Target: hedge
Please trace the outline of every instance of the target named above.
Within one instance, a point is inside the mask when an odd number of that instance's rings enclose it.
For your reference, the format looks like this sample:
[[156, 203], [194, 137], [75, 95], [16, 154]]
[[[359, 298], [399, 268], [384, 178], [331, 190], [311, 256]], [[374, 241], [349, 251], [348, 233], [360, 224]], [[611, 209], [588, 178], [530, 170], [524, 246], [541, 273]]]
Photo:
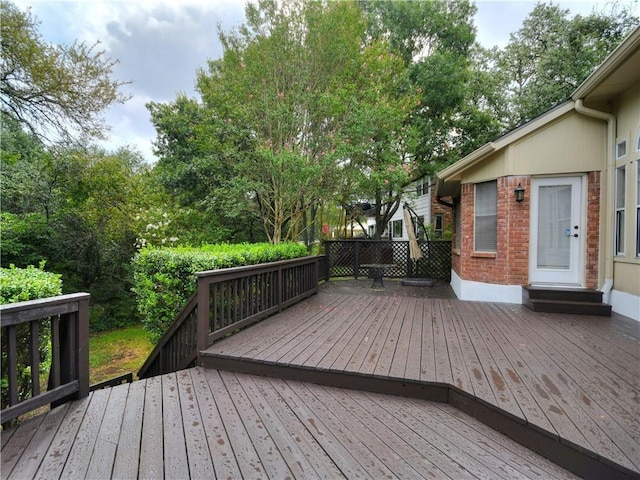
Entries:
[[44, 261], [38, 269], [32, 265], [25, 268], [17, 268], [12, 265], [8, 268], [0, 268], [0, 304], [6, 304], [38, 299], [60, 295], [62, 290], [62, 284], [61, 275], [49, 272], [43, 271]]
[[188, 299], [197, 289], [196, 272], [264, 263], [308, 256], [306, 246], [294, 243], [284, 243], [276, 245], [265, 243], [257, 244], [227, 244], [205, 245], [199, 248], [185, 247], [148, 247], [139, 251], [133, 259], [134, 279], [134, 289], [137, 299], [137, 307], [143, 318], [143, 324], [150, 333], [154, 342], [158, 340], [185, 306]]
[[[62, 285], [61, 275], [44, 271], [44, 262], [37, 268], [32, 266], [22, 269], [12, 265], [8, 268], [0, 268], [0, 304], [7, 304], [61, 295]], [[23, 400], [30, 397], [31, 387], [31, 371], [29, 354], [30, 348], [30, 333], [29, 324], [25, 323], [16, 327], [17, 358], [18, 364], [18, 399]], [[50, 328], [44, 325], [39, 329], [40, 367], [43, 377], [47, 376], [51, 361]], [[8, 406], [8, 371], [6, 371], [7, 362], [7, 336], [3, 334], [1, 343], [2, 355], [1, 393], [1, 408]]]

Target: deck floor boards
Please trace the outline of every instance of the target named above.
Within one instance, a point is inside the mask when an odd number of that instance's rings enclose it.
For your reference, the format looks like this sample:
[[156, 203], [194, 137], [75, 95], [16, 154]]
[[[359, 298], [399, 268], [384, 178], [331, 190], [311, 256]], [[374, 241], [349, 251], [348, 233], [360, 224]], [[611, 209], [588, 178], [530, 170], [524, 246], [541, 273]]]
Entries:
[[[327, 478], [575, 478], [571, 473], [522, 447], [501, 434], [447, 405], [413, 399], [195, 367], [183, 371], [91, 393], [88, 398], [70, 403], [10, 430], [2, 454], [3, 478]], [[127, 424], [143, 408], [141, 420]], [[145, 438], [148, 432], [159, 432], [160, 436]], [[130, 455], [124, 455], [127, 448], [132, 448]]]
[[[355, 298], [364, 294], [333, 293], [328, 286], [321, 294], [304, 302], [317, 307], [305, 307], [311, 316], [298, 321], [314, 323], [313, 335], [319, 339], [298, 339], [300, 347], [313, 348], [313, 352], [289, 356], [292, 347], [281, 342], [288, 329], [275, 317], [264, 322], [261, 330], [276, 341], [268, 341], [243, 331], [236, 340], [232, 337], [210, 347], [206, 354], [215, 357], [218, 350], [233, 348], [234, 342], [245, 342], [250, 338], [261, 345], [254, 345], [255, 350], [269, 350], [272, 359], [277, 358], [279, 348], [289, 367], [449, 384], [453, 386], [571, 444], [601, 456], [640, 473], [640, 324], [615, 314], [610, 318], [532, 312], [521, 305], [458, 301], [450, 298], [432, 298], [395, 295], [367, 297], [369, 304], [365, 321], [358, 315], [361, 305]], [[331, 303], [343, 306], [331, 316], [321, 316], [319, 306]]]
[[[576, 478], [569, 472], [448, 404], [276, 378], [197, 367], [91, 393], [87, 399], [71, 402], [2, 433], [2, 478], [393, 478]], [[332, 293], [329, 285], [313, 297], [209, 347], [207, 359], [237, 360], [244, 366], [294, 368], [313, 381], [314, 374], [349, 375], [355, 379], [392, 379], [402, 382], [441, 382], [506, 413], [522, 423], [640, 473], [640, 325], [614, 314], [610, 319], [533, 313], [517, 305], [462, 302], [450, 298]]]

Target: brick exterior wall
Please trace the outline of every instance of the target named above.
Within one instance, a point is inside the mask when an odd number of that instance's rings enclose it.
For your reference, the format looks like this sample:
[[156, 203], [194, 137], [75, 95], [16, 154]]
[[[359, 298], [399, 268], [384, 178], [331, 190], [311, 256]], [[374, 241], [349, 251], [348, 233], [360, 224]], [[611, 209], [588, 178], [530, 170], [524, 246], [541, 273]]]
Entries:
[[[461, 232], [454, 232], [454, 246], [456, 235], [461, 234], [461, 247], [459, 251], [454, 248], [452, 263], [452, 267], [461, 279], [492, 284], [509, 285], [528, 285], [530, 213], [530, 176], [510, 176], [497, 178], [497, 253], [474, 252], [474, 184], [462, 184], [461, 189]], [[588, 177], [588, 192], [587, 225], [583, 232], [587, 237], [586, 265], [587, 287], [597, 288], [598, 278], [599, 219], [600, 209], [600, 172], [591, 172]], [[515, 201], [514, 192], [519, 183], [525, 190], [525, 199], [519, 203]]]
[[599, 273], [600, 215], [601, 181], [601, 176], [600, 172], [590, 172], [588, 176], [587, 195], [587, 200], [588, 204], [587, 211], [587, 223], [586, 228], [582, 233], [587, 235], [586, 248], [586, 288], [598, 288]]
[[[437, 198], [435, 194], [435, 188], [431, 188], [431, 217], [430, 222], [435, 224], [435, 214], [443, 214], [443, 228], [446, 232], [447, 229], [453, 230], [453, 209], [442, 204], [438, 203]], [[450, 197], [446, 197], [442, 199], [442, 200], [448, 203], [453, 204], [453, 199]]]

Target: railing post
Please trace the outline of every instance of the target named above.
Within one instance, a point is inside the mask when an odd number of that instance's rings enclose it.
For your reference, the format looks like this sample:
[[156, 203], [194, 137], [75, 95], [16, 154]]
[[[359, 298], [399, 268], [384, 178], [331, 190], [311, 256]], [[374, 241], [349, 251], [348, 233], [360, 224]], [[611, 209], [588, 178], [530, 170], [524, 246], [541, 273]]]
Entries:
[[276, 302], [278, 306], [278, 311], [283, 311], [283, 300], [284, 296], [283, 287], [284, 289], [283, 280], [283, 270], [282, 266], [279, 266], [276, 271]]
[[411, 253], [410, 255], [411, 250], [410, 245], [408, 241], [406, 241], [406, 274], [408, 278], [413, 278], [412, 264]]
[[79, 301], [76, 319], [76, 326], [77, 344], [78, 348], [77, 355], [77, 377], [79, 384], [78, 398], [82, 398], [88, 396], [90, 387], [89, 378], [90, 363], [89, 358], [89, 299], [88, 297]]
[[358, 278], [360, 262], [359, 256], [360, 252], [360, 242], [356, 240], [352, 240], [354, 247], [354, 263], [353, 268], [354, 272], [354, 276], [357, 281]]
[[197, 282], [197, 359], [197, 363], [200, 364], [201, 351], [205, 350], [208, 346], [209, 322], [209, 285], [206, 278], [198, 277]]

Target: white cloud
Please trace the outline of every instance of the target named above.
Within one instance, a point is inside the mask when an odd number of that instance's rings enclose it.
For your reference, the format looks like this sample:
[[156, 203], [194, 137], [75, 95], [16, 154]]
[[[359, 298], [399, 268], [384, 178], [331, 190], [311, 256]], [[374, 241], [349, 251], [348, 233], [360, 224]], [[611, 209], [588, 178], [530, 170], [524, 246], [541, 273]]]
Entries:
[[[205, 67], [208, 59], [218, 58], [222, 53], [217, 30], [219, 23], [225, 31], [239, 25], [244, 18], [244, 3], [239, 0], [163, 0], [135, 1], [71, 0], [67, 1], [47, 0], [13, 0], [22, 11], [30, 6], [32, 12], [40, 21], [39, 31], [45, 40], [53, 44], [72, 43], [76, 40], [92, 44], [98, 41], [108, 57], [119, 60], [113, 71], [113, 79], [133, 82], [123, 87], [123, 92], [133, 96], [125, 105], [115, 105], [105, 114], [105, 118], [112, 127], [109, 146], [136, 145], [148, 161], [152, 162], [151, 143], [156, 137], [145, 104], [149, 101], [164, 102], [173, 100], [179, 91], [193, 97], [197, 69]], [[505, 45], [511, 32], [516, 31], [535, 4], [532, 0], [518, 1], [479, 0], [476, 21], [479, 41], [486, 46]], [[576, 13], [589, 13], [596, 4], [602, 6], [602, 2], [592, 1], [560, 2], [560, 5]]]
[[105, 50], [107, 57], [119, 60], [113, 71], [113, 78], [131, 83], [122, 87], [122, 92], [133, 96], [125, 105], [113, 105], [104, 115], [111, 128], [109, 146], [136, 145], [148, 161], [153, 161], [150, 144], [156, 136], [145, 105], [149, 101], [164, 102], [172, 100], [180, 92], [194, 97], [197, 68], [205, 67], [208, 59], [218, 58], [222, 53], [217, 31], [218, 23], [226, 30], [242, 23], [245, 4], [232, 0], [202, 1], [147, 1], [135, 2], [113, 1], [31, 1], [18, 0], [14, 2], [22, 11], [28, 8], [40, 20], [39, 31], [46, 41], [55, 44], [70, 44], [76, 40], [90, 44], [100, 42], [99, 48]]

